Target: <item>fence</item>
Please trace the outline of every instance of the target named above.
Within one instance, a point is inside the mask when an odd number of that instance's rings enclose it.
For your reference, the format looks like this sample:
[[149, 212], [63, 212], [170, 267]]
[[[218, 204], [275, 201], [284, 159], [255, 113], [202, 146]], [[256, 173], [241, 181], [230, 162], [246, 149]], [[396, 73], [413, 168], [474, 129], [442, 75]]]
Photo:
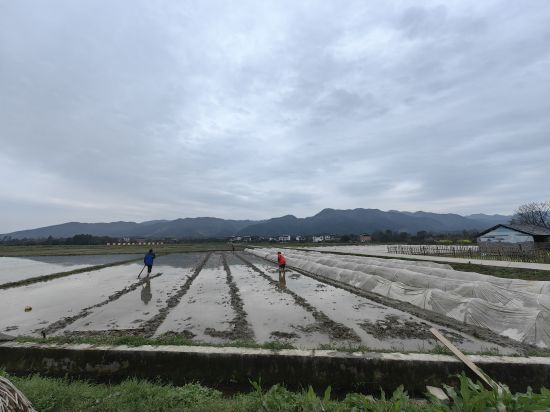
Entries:
[[419, 255], [464, 258], [473, 259], [495, 260], [524, 262], [543, 263], [550, 263], [550, 251], [544, 249], [534, 248], [529, 248], [511, 247], [507, 245], [503, 247], [498, 247], [492, 246], [488, 248], [476, 246], [450, 245], [388, 245], [387, 248], [389, 254]]

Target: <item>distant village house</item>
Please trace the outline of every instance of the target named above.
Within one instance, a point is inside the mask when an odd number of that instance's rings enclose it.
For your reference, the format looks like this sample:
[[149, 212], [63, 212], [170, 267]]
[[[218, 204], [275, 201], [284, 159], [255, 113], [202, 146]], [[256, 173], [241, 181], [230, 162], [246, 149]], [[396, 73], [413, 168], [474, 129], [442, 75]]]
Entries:
[[515, 246], [523, 249], [542, 248], [546, 249], [550, 248], [550, 229], [538, 226], [526, 225], [499, 224], [479, 234], [477, 239], [478, 244], [481, 248], [486, 247], [502, 245], [506, 245]]
[[361, 234], [359, 237], [360, 242], [363, 243], [370, 242], [372, 241], [372, 237], [368, 234]]
[[312, 237], [312, 241], [315, 243], [327, 241], [336, 240], [338, 239], [335, 236], [331, 235], [321, 235], [319, 236], [314, 236]]

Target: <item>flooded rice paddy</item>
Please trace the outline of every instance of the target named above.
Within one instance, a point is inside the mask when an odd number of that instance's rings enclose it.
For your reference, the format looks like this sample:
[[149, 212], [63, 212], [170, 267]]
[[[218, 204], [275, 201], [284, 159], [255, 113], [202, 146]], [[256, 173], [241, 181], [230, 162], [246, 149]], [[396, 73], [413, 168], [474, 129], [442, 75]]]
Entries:
[[[379, 350], [426, 351], [438, 346], [428, 329], [435, 326], [462, 350], [470, 352], [494, 351], [503, 354], [516, 352], [512, 346], [500, 346], [421, 318], [399, 309], [388, 306], [290, 270], [286, 273], [286, 285], [279, 284], [277, 267], [272, 263], [246, 253], [216, 253], [187, 253], [162, 256], [157, 259], [150, 277], [136, 278], [142, 267], [139, 262], [110, 267], [0, 291], [0, 332], [16, 335], [46, 336], [67, 335], [85, 336], [102, 335], [131, 335], [148, 336], [179, 335], [200, 343], [230, 344], [235, 341], [276, 342], [287, 343], [299, 348], [367, 348]], [[1, 267], [0, 278], [5, 275], [6, 267]], [[24, 311], [27, 306], [33, 310]]]
[[3, 284], [46, 275], [56, 273], [70, 271], [87, 267], [107, 264], [119, 261], [129, 260], [133, 258], [139, 259], [141, 256], [133, 254], [113, 254], [111, 255], [91, 255], [69, 256], [38, 256], [16, 257], [0, 257], [0, 285]]

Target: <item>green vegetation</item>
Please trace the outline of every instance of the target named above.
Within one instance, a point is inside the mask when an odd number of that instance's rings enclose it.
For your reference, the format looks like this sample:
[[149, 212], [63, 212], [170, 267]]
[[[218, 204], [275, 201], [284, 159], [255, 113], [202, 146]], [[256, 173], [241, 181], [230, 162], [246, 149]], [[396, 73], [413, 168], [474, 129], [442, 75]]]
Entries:
[[192, 383], [181, 386], [129, 379], [119, 384], [109, 385], [63, 379], [46, 378], [35, 375], [30, 377], [13, 377], [0, 370], [0, 375], [8, 377], [28, 398], [36, 409], [42, 412], [57, 411], [148, 411], [152, 412], [171, 411], [255, 411], [269, 412], [274, 411], [323, 411], [342, 412], [347, 411], [402, 412], [515, 411], [546, 411], [550, 402], [550, 390], [542, 389], [540, 393], [535, 393], [529, 390], [525, 393], [513, 393], [504, 387], [502, 391], [485, 389], [480, 383], [474, 383], [463, 374], [459, 376], [455, 387], [444, 385], [444, 389], [451, 400], [448, 404], [429, 396], [427, 401], [410, 399], [401, 385], [390, 397], [382, 391], [379, 398], [357, 393], [350, 393], [340, 400], [332, 399], [330, 386], [320, 397], [311, 387], [299, 392], [291, 392], [281, 385], [275, 385], [266, 390], [258, 382], [251, 382], [253, 391], [225, 397], [220, 391]]
[[94, 384], [82, 381], [71, 381], [64, 379], [43, 378], [35, 375], [31, 377], [22, 378], [16, 377], [8, 377], [20, 391], [24, 393], [31, 402], [36, 410], [43, 412], [88, 411], [148, 411], [152, 412], [169, 411], [229, 411], [254, 410], [254, 398], [250, 396], [240, 395], [225, 400], [220, 392], [197, 384], [189, 384], [179, 387], [129, 379], [117, 385], [108, 385]]
[[[347, 346], [338, 345], [330, 344], [322, 344], [316, 349], [321, 350], [330, 350], [334, 351], [351, 353], [358, 352], [364, 353], [367, 352], [390, 353], [424, 353], [441, 355], [452, 355], [452, 352], [444, 346], [438, 345], [430, 349], [420, 351], [406, 351], [399, 349], [373, 349], [363, 345], [348, 344]], [[475, 353], [477, 354], [496, 355], [500, 354], [496, 352], [484, 352], [482, 353]], [[549, 356], [548, 354], [545, 356]]]
[[435, 233], [427, 231], [419, 231], [415, 234], [411, 234], [409, 233], [386, 230], [384, 231], [376, 231], [371, 234], [372, 241], [379, 243], [401, 243], [424, 244], [441, 244], [464, 243], [469, 243], [475, 240], [479, 232], [472, 230], [464, 230], [460, 232], [446, 233]]
[[[149, 248], [153, 248], [157, 254], [163, 254], [187, 252], [226, 251], [232, 250], [231, 244], [220, 242], [212, 242], [210, 243], [180, 243], [157, 245], [54, 245], [0, 245], [0, 256], [46, 256], [53, 255], [57, 256], [68, 255], [90, 255], [113, 254], [144, 254]], [[243, 248], [236, 245], [236, 249], [240, 250]]]
[[529, 280], [550, 281], [550, 271], [544, 270], [494, 266], [483, 265], [464, 263], [449, 263], [455, 270], [480, 273], [497, 277], [515, 279]]
[[319, 345], [318, 350], [327, 350], [352, 353], [357, 352], [363, 352], [361, 353], [367, 352], [376, 351], [376, 349], [372, 349], [364, 345], [358, 344], [360, 345], [350, 343], [346, 346], [334, 344], [323, 344]]
[[482, 411], [547, 411], [550, 409], [550, 390], [542, 388], [539, 394], [535, 393], [529, 388], [526, 393], [512, 393], [505, 385], [501, 385], [501, 389], [485, 389], [483, 385], [479, 382], [475, 383], [462, 373], [458, 378], [460, 383], [457, 388], [446, 385], [443, 386], [451, 402], [450, 406], [443, 402], [436, 399], [432, 396], [429, 397], [431, 405], [435, 406], [437, 411], [469, 411], [473, 412]]
[[[289, 343], [280, 341], [272, 341], [264, 343], [259, 343], [252, 341], [234, 341], [223, 343], [200, 343], [181, 335], [167, 335], [156, 337], [132, 336], [121, 336], [94, 335], [90, 336], [55, 336], [44, 338], [46, 339], [29, 336], [18, 336], [15, 341], [23, 343], [27, 342], [45, 344], [85, 344], [114, 346], [119, 345], [124, 345], [134, 347], [145, 345], [158, 346], [166, 345], [187, 346], [226, 347], [251, 348], [275, 350], [290, 349], [297, 349]], [[309, 349], [310, 350], [328, 350], [353, 353], [354, 352], [381, 352], [390, 353], [394, 352], [407, 353], [417, 353], [412, 351], [406, 351], [390, 349], [373, 349], [363, 345], [358, 345], [350, 344], [346, 346], [330, 344], [322, 344], [318, 347]], [[422, 353], [445, 354], [452, 354], [447, 349], [438, 345], [431, 350], [417, 351]], [[541, 357], [544, 351], [537, 352]]]
[[166, 335], [152, 338], [140, 336], [119, 336], [97, 335], [95, 336], [57, 336], [47, 337], [46, 339], [26, 336], [17, 337], [15, 341], [22, 342], [28, 342], [46, 344], [78, 344], [107, 345], [114, 346], [119, 345], [123, 345], [135, 347], [145, 345], [159, 346], [164, 345], [192, 346], [227, 347], [254, 348], [275, 350], [288, 349], [296, 349], [289, 343], [274, 341], [263, 343], [258, 343], [251, 341], [235, 341], [225, 344], [203, 343], [198, 344], [187, 337], [180, 335]]
[[[124, 345], [134, 347], [145, 345], [158, 346], [166, 345], [185, 346], [229, 347], [278, 350], [298, 348], [287, 342], [279, 341], [271, 341], [263, 343], [259, 343], [252, 341], [232, 341], [224, 343], [207, 343], [197, 342], [181, 335], [167, 335], [156, 337], [133, 336], [129, 335], [125, 336], [94, 335], [90, 336], [55, 336], [44, 338], [28, 336], [16, 336], [16, 341], [21, 343], [58, 344], [85, 344], [111, 346]], [[382, 349], [370, 348], [366, 346], [350, 344], [346, 346], [330, 344], [322, 344], [318, 347], [305, 350], [328, 350], [351, 353], [355, 352], [404, 353], [422, 353], [451, 355], [452, 353], [445, 347], [439, 345], [427, 350], [419, 348], [418, 350], [404, 351], [400, 349]], [[546, 357], [550, 356], [550, 351], [546, 349], [533, 348], [524, 353], [516, 355], [512, 354], [507, 356], [535, 356]], [[483, 352], [464, 352], [468, 354], [489, 355], [497, 356], [502, 354], [488, 350]]]

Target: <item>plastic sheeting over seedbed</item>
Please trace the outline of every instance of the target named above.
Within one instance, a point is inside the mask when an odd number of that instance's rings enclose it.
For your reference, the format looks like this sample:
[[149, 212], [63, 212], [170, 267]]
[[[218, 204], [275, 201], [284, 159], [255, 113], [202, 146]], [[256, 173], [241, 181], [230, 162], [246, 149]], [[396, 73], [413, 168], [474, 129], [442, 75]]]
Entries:
[[[286, 249], [287, 265], [365, 290], [415, 305], [422, 308], [436, 312], [466, 323], [486, 328], [500, 334], [522, 342], [542, 347], [550, 347], [550, 282], [498, 278], [473, 272], [455, 271], [448, 265], [429, 262], [340, 255]], [[272, 261], [276, 260], [277, 249], [247, 249], [248, 252]]]

